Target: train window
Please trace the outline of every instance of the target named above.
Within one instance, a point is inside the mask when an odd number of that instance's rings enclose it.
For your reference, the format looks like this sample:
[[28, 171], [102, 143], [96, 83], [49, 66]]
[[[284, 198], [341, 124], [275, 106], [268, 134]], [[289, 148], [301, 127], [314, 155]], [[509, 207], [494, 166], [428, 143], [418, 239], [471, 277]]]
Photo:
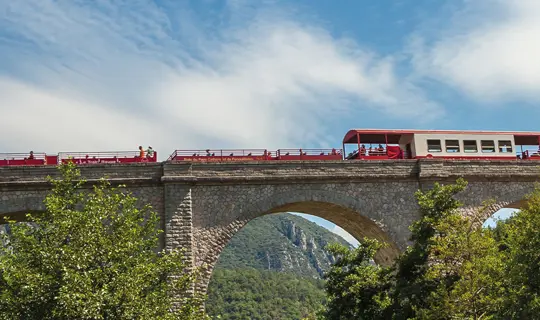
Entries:
[[459, 140], [445, 140], [446, 150], [446, 152], [451, 153], [460, 152], [460, 149]]
[[504, 153], [512, 153], [512, 145], [511, 141], [507, 140], [499, 140], [498, 143], [499, 148], [499, 152]]
[[463, 141], [464, 145], [464, 152], [469, 153], [471, 153], [478, 152], [477, 145], [477, 141], [475, 140], [465, 140]]
[[491, 153], [495, 152], [495, 146], [494, 141], [490, 140], [481, 140], [481, 144], [482, 152], [485, 153]]
[[442, 151], [441, 142], [440, 140], [427, 140], [428, 152], [440, 152]]

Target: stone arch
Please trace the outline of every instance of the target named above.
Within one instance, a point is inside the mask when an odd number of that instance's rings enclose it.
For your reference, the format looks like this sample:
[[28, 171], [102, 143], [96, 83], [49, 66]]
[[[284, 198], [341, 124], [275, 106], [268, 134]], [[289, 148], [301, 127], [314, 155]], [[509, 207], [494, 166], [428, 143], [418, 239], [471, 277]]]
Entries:
[[[519, 209], [527, 202], [524, 196], [533, 191], [536, 184], [532, 183], [516, 183], [508, 183], [505, 185], [510, 185], [510, 192], [503, 188], [494, 188], [490, 190], [490, 194], [484, 198], [476, 196], [475, 201], [465, 201], [470, 205], [466, 205], [461, 208], [462, 215], [473, 217], [475, 226], [480, 227], [492, 216], [501, 209], [506, 208]], [[486, 201], [491, 202], [489, 205], [485, 206], [481, 201]], [[462, 195], [460, 200], [466, 199], [468, 196]]]
[[[252, 201], [237, 207], [233, 206], [221, 215], [232, 217], [228, 222], [198, 230], [194, 227], [195, 265], [206, 266], [197, 288], [205, 293], [211, 277], [213, 269], [219, 258], [221, 252], [233, 236], [252, 219], [270, 214], [284, 212], [299, 212], [317, 216], [332, 222], [344, 229], [357, 239], [365, 237], [374, 238], [386, 243], [387, 247], [382, 249], [375, 257], [376, 262], [387, 266], [399, 255], [402, 244], [396, 242], [393, 236], [392, 227], [377, 219], [375, 215], [365, 210], [366, 205], [363, 201], [335, 191], [315, 189], [297, 189], [293, 192], [285, 192], [273, 193], [265, 198]], [[201, 250], [200, 246], [206, 245], [207, 250]]]
[[327, 220], [341, 227], [357, 239], [361, 239], [365, 237], [374, 238], [389, 245], [382, 249], [376, 258], [376, 262], [384, 264], [388, 264], [399, 255], [399, 249], [396, 243], [390, 237], [388, 233], [389, 229], [382, 221], [373, 218], [361, 213], [366, 204], [360, 199], [355, 199], [351, 197], [337, 192], [333, 192], [316, 190], [309, 190], [308, 194], [288, 193], [277, 194], [252, 205], [247, 212], [247, 216], [251, 219], [268, 214], [283, 212], [299, 212], [314, 215]]

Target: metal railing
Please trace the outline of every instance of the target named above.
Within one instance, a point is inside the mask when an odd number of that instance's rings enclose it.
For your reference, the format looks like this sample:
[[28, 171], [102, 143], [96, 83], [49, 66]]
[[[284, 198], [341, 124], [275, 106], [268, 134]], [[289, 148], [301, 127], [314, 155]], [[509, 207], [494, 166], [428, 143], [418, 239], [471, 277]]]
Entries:
[[208, 149], [206, 150], [175, 150], [169, 157], [166, 161], [177, 161], [199, 159], [197, 160], [204, 161], [205, 158], [209, 161], [216, 160], [222, 160], [234, 158], [266, 158], [270, 156], [268, 151], [265, 149]]
[[0, 165], [38, 165], [45, 164], [46, 160], [46, 153], [33, 153], [33, 159], [29, 159], [31, 153], [0, 153]]
[[[0, 160], [22, 160], [27, 159], [30, 155], [30, 153], [0, 153]], [[47, 154], [39, 152], [41, 153], [33, 153], [34, 159], [37, 159], [44, 160]]]
[[342, 150], [340, 149], [278, 149], [277, 152], [278, 156], [289, 156], [287, 155], [294, 156], [327, 156], [332, 155], [337, 156], [337, 155], [341, 156], [342, 154]]
[[145, 157], [141, 158], [138, 151], [124, 151], [114, 152], [110, 151], [108, 152], [59, 152], [59, 162], [65, 162], [70, 161], [79, 164], [108, 163], [121, 163], [144, 162], [156, 162], [157, 157], [157, 153], [155, 151], [153, 157], [149, 158], [145, 153]]
[[538, 148], [534, 149], [530, 148], [532, 149], [524, 149], [522, 152], [521, 150], [516, 154], [523, 159], [531, 159], [540, 160], [540, 149]]

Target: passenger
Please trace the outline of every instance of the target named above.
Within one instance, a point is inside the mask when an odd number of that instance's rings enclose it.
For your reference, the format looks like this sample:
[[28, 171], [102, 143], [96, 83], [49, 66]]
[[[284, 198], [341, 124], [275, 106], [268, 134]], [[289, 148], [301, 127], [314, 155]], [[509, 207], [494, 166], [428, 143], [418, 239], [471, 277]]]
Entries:
[[359, 151], [360, 155], [364, 156], [366, 153], [366, 148], [364, 144], [362, 144], [360, 149]]
[[377, 151], [379, 152], [383, 152], [384, 150], [383, 146], [380, 144], [379, 145]]
[[206, 150], [206, 156], [211, 156], [210, 149], [206, 149], [205, 152]]
[[28, 160], [33, 160], [34, 158], [35, 160], [34, 155], [33, 151], [30, 151], [29, 155]]
[[145, 153], [142, 146], [139, 146], [139, 156], [142, 160], [144, 157]]
[[154, 156], [154, 151], [150, 145], [146, 151], [147, 155], [147, 158], [153, 158]]
[[334, 148], [332, 148], [332, 155], [336, 155], [336, 149]]

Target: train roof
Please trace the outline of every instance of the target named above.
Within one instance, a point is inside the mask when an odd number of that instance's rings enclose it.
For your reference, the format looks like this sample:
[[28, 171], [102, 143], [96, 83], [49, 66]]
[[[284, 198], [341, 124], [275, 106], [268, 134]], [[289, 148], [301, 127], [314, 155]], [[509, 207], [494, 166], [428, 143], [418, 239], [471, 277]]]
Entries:
[[397, 144], [402, 135], [413, 134], [467, 134], [476, 135], [480, 134], [491, 135], [513, 135], [517, 145], [537, 145], [539, 142], [540, 132], [516, 131], [489, 131], [467, 130], [421, 130], [399, 129], [350, 129], [343, 138], [343, 143], [358, 143], [357, 138], [357, 133], [362, 135], [361, 142], [366, 143], [384, 143], [387, 141], [391, 144]]

